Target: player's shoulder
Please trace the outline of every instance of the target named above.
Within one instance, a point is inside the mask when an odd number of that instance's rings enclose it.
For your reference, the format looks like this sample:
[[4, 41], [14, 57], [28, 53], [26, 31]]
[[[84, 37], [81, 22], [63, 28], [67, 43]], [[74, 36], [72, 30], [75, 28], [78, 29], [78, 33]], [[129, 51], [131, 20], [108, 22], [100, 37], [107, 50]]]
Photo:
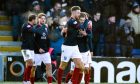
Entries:
[[76, 19], [70, 18], [68, 22], [68, 24], [73, 24], [74, 25], [78, 23]]
[[22, 26], [22, 28], [31, 28], [32, 26], [32, 25], [28, 23], [24, 23]]
[[35, 27], [33, 28], [37, 29], [41, 27], [39, 24], [37, 24], [33, 26]]

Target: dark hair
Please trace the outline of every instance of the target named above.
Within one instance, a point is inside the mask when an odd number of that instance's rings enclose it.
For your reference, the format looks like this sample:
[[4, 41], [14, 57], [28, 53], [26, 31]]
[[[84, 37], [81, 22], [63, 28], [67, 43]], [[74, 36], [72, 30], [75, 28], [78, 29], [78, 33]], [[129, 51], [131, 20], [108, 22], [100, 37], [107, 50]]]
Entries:
[[28, 17], [28, 21], [31, 21], [36, 19], [36, 15], [29, 15]]
[[82, 9], [78, 6], [75, 6], [71, 7], [70, 11], [72, 12], [73, 11], [80, 10]]

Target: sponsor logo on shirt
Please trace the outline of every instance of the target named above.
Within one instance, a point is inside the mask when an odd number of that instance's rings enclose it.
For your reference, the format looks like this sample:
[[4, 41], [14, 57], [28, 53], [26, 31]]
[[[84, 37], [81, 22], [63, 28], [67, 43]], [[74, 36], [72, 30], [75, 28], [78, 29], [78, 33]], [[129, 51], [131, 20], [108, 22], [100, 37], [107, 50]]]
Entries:
[[27, 25], [27, 28], [30, 28], [31, 26], [32, 25]]
[[73, 24], [77, 24], [77, 20], [76, 22], [75, 20]]
[[41, 38], [42, 39], [46, 39], [46, 34], [47, 33], [43, 32]]

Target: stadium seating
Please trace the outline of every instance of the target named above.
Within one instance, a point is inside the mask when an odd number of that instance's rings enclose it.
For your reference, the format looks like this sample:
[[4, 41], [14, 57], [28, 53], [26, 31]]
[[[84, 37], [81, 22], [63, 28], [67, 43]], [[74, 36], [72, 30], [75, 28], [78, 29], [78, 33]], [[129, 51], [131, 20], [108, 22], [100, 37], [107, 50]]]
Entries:
[[0, 11], [0, 52], [19, 52], [21, 48], [20, 47], [21, 42], [20, 44], [20, 42], [13, 42], [12, 35], [12, 28], [10, 24], [10, 20], [3, 11]]

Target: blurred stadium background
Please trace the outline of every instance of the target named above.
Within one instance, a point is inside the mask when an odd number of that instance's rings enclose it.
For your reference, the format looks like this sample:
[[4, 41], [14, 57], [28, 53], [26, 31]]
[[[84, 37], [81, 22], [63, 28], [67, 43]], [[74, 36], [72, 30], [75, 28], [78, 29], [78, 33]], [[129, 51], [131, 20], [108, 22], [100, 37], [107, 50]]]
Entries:
[[[21, 48], [21, 43], [19, 38], [15, 40], [13, 37], [13, 32], [16, 32], [14, 31], [13, 30], [13, 26], [11, 22], [12, 16], [11, 17], [8, 13], [7, 15], [7, 2], [11, 0], [0, 0], [0, 84], [23, 84], [20, 82], [6, 82], [9, 81], [22, 81], [22, 77], [24, 68], [24, 64], [22, 56], [20, 52]], [[120, 57], [120, 52], [118, 44], [117, 46], [118, 48], [116, 50], [117, 56], [112, 59], [104, 57], [103, 57], [98, 56], [95, 61], [93, 57], [93, 60], [96, 62], [100, 62], [105, 61], [109, 62], [113, 64], [115, 68], [114, 70], [117, 71], [117, 68], [118, 64], [124, 61], [127, 62], [125, 61], [129, 62], [128, 61], [134, 64], [136, 68], [136, 72], [135, 70], [136, 73], [138, 68], [139, 67], [140, 59], [140, 48], [134, 48], [132, 52], [133, 56], [133, 58], [130, 58]], [[40, 81], [44, 81], [46, 80], [42, 78], [44, 70], [42, 70], [42, 73], [38, 73], [37, 71], [37, 77], [40, 78], [36, 80]], [[53, 71], [57, 70], [55, 69], [57, 68], [55, 64], [55, 62], [53, 62]], [[128, 68], [124, 68], [126, 69], [119, 69], [119, 71], [126, 70], [128, 70]], [[75, 4], [81, 0], [75, 0], [74, 6]], [[122, 4], [120, 5], [123, 5], [123, 2], [120, 1], [124, 1], [122, 0], [115, 0], [121, 2]], [[38, 84], [46, 84], [43, 82], [38, 82], [40, 83], [35, 83]], [[137, 76], [135, 75], [136, 79], [133, 80], [137, 80], [139, 76]], [[54, 3], [58, 0], [53, 0], [53, 4]], [[82, 0], [85, 1], [90, 2], [90, 0]], [[81, 2], [77, 5], [80, 5], [84, 2]], [[29, 2], [35, 1], [33, 0], [29, 0]], [[32, 3], [28, 3], [28, 5], [32, 5]], [[127, 81], [129, 78], [130, 77], [126, 77]], [[112, 10], [110, 7], [111, 7], [110, 5], [109, 9]], [[56, 45], [54, 41], [54, 46]], [[74, 1], [72, 0], [67, 0], [70, 1]], [[56, 54], [59, 55], [60, 55], [60, 53]], [[106, 69], [105, 72], [105, 73], [107, 73]], [[92, 80], [90, 81], [93, 81], [93, 77]], [[136, 1], [135, 0], [131, 0], [134, 1]], [[72, 5], [72, 4], [73, 3], [69, 4]], [[120, 13], [119, 13], [120, 15], [122, 14]], [[114, 81], [116, 79], [115, 77]], [[46, 1], [48, 0], [43, 0]], [[110, 1], [112, 0], [107, 0]], [[25, 3], [24, 6], [25, 8]], [[55, 71], [54, 73], [55, 76]], [[117, 73], [119, 72], [114, 72]], [[140, 74], [137, 73], [139, 75], [140, 75]], [[127, 65], [126, 67], [128, 67]], [[91, 84], [93, 84], [92, 82]], [[104, 84], [106, 84], [105, 82]], [[126, 1], [128, 0], [125, 0]], [[137, 0], [138, 1], [140, 0]], [[139, 42], [140, 44], [140, 41]], [[40, 74], [42, 75], [39, 75]], [[116, 77], [116, 74], [115, 75]], [[41, 78], [43, 79], [40, 79]], [[54, 80], [55, 82], [55, 79]]]

